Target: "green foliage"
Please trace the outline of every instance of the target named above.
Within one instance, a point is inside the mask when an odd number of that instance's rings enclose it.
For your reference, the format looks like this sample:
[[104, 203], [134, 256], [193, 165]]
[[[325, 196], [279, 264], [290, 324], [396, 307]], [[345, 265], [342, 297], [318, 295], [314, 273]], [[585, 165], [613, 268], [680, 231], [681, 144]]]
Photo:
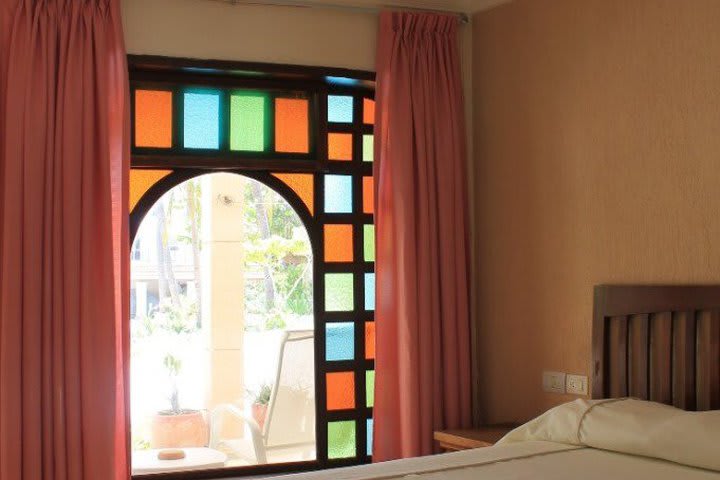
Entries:
[[[287, 315], [308, 315], [313, 313], [312, 296], [312, 254], [306, 230], [299, 217], [289, 204], [274, 191], [266, 187], [254, 189], [250, 180], [245, 187], [245, 222], [246, 240], [244, 244], [246, 271], [264, 275], [269, 272], [274, 290], [273, 303], [270, 307], [266, 301], [267, 295], [265, 282], [246, 282], [246, 300], [249, 313], [262, 315], [265, 319], [265, 330], [285, 328]], [[264, 211], [270, 235], [263, 235], [263, 220], [260, 216]], [[260, 198], [255, 198], [259, 191]]]
[[252, 403], [257, 404], [264, 405], [268, 405], [271, 397], [272, 390], [272, 386], [267, 383], [263, 383], [258, 390], [253, 392], [249, 392], [253, 398]]

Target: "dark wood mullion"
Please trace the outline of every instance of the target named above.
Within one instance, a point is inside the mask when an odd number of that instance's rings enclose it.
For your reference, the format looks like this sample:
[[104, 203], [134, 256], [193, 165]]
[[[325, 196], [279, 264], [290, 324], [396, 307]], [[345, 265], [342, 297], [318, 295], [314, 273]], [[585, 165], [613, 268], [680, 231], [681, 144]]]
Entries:
[[260, 73], [260, 80], [266, 81], [273, 79], [289, 82], [297, 78], [321, 80], [323, 84], [327, 86], [327, 77], [342, 77], [360, 80], [362, 82], [358, 85], [343, 87], [351, 91], [357, 91], [365, 86], [370, 86], [370, 96], [372, 92], [372, 85], [368, 85], [363, 82], [375, 82], [375, 73], [371, 71], [334, 67], [324, 67], [256, 62], [246, 62], [230, 60], [203, 59], [171, 57], [154, 55], [136, 55], [132, 54], [127, 56], [129, 69], [132, 76], [144, 71], [154, 71], [167, 77], [171, 73], [181, 73], [187, 76], [187, 69], [193, 68], [236, 77], [251, 76], [256, 79]]

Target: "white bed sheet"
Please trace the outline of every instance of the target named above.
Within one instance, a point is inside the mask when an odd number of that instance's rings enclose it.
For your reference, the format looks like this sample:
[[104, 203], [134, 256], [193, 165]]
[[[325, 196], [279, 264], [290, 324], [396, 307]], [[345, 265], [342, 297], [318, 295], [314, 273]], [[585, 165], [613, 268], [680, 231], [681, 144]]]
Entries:
[[527, 441], [453, 453], [360, 466], [290, 475], [279, 477], [283, 480], [388, 480], [404, 478], [417, 480], [579, 480], [720, 480], [720, 473], [681, 465], [659, 460], [589, 448], [544, 441]]

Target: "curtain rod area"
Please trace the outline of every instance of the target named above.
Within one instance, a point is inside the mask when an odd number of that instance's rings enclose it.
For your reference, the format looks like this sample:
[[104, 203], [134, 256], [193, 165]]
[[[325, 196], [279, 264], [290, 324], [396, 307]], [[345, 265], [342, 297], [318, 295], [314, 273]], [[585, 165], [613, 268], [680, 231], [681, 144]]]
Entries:
[[378, 14], [382, 9], [401, 10], [440, 13], [455, 15], [458, 17], [458, 21], [462, 24], [467, 24], [469, 20], [468, 14], [452, 11], [425, 9], [390, 5], [374, 6], [365, 6], [346, 4], [329, 3], [308, 1], [282, 0], [270, 0], [266, 1], [250, 0], [210, 0], [233, 5], [258, 6], [275, 6], [338, 10], [370, 14]]

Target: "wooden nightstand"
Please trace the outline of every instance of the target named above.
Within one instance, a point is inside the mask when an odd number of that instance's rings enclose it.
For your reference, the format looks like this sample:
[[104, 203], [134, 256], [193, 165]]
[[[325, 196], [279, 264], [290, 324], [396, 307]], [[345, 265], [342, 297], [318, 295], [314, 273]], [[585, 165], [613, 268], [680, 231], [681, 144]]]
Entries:
[[492, 446], [506, 434], [518, 425], [503, 424], [486, 426], [475, 429], [457, 430], [447, 430], [434, 432], [434, 438], [439, 444], [440, 448], [446, 451], [456, 451], [484, 447]]

